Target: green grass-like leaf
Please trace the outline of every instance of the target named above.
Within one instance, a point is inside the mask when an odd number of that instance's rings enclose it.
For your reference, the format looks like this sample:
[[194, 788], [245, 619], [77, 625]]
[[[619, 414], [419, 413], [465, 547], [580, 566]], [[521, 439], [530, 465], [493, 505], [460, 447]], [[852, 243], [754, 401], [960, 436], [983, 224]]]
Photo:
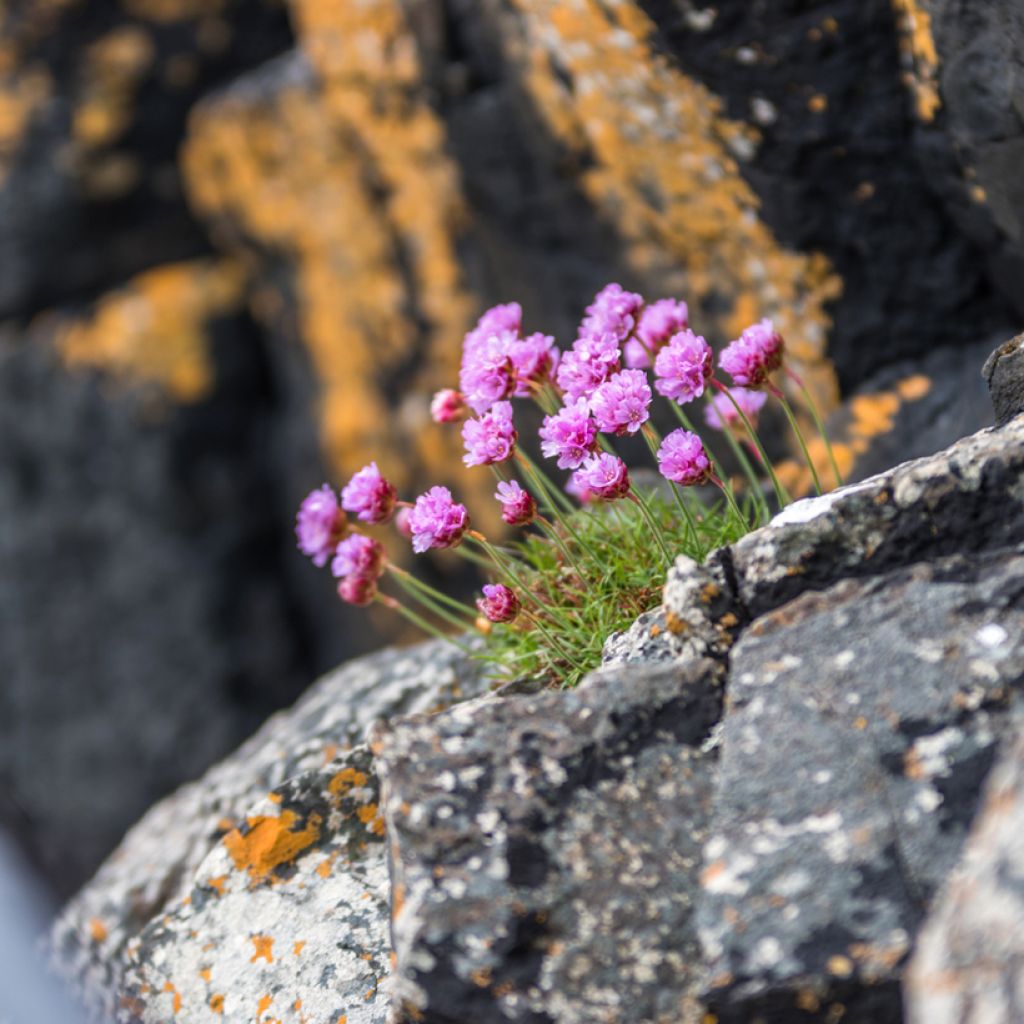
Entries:
[[[496, 676], [504, 679], [535, 678], [550, 686], [575, 687], [586, 673], [600, 665], [603, 642], [610, 633], [628, 628], [639, 614], [659, 605], [667, 568], [648, 521], [636, 505], [625, 500], [578, 510], [567, 517], [569, 529], [560, 524], [557, 528], [568, 557], [550, 537], [539, 532], [503, 549], [519, 580], [501, 579], [519, 590], [525, 612], [512, 625], [494, 627], [481, 656], [494, 666]], [[673, 502], [653, 493], [644, 497], [670, 552], [702, 561], [713, 548], [735, 541], [750, 528], [721, 503], [709, 509], [692, 502], [698, 534], [694, 539]]]

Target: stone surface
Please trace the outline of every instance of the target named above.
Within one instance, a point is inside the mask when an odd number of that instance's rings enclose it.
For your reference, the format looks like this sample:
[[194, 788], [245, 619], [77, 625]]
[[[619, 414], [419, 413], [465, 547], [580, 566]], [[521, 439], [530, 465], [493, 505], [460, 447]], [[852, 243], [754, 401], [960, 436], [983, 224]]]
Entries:
[[1013, 742], [1007, 744], [985, 787], [982, 804], [961, 860], [920, 934], [917, 951], [908, 971], [906, 986], [907, 1024], [977, 1024], [1016, 1021], [1024, 1016], [1024, 763], [1024, 731], [1018, 715]]
[[1022, 359], [1022, 347], [1024, 347], [1024, 335], [1020, 335], [1001, 346], [992, 353], [984, 365], [982, 374], [989, 388], [998, 425], [1004, 424], [1017, 415], [1024, 411], [1024, 359]]
[[[245, 900], [240, 886], [231, 901], [211, 903], [210, 886], [199, 886], [199, 898], [192, 897], [199, 878], [217, 877], [221, 870], [203, 873], [202, 864], [223, 863], [232, 850], [231, 835], [254, 815], [267, 815], [268, 793], [287, 794], [291, 785], [303, 794], [296, 805], [304, 814], [318, 813], [325, 824], [315, 841], [283, 852], [308, 853], [302, 871], [316, 870], [365, 823], [337, 820], [319, 808], [326, 771], [328, 792], [334, 773], [326, 770], [346, 749], [358, 747], [371, 722], [398, 714], [440, 709], [455, 701], [480, 694], [486, 687], [477, 666], [466, 663], [454, 648], [432, 643], [405, 650], [386, 651], [352, 662], [321, 680], [291, 709], [272, 718], [233, 755], [153, 808], [130, 832], [92, 881], [64, 908], [54, 928], [52, 942], [60, 972], [77, 984], [94, 1012], [112, 1013], [130, 961], [134, 971], [164, 970], [167, 952], [158, 965], [149, 957], [159, 955], [162, 945], [153, 938], [142, 953], [135, 954], [147, 926], [159, 931], [164, 916], [204, 913], [211, 929], [226, 929], [225, 919]], [[255, 897], [279, 926], [285, 911], [301, 895], [289, 855], [278, 866], [292, 881], [286, 894], [264, 883]], [[369, 854], [353, 871], [370, 875], [379, 897], [379, 865]], [[337, 863], [328, 902], [352, 884]], [[162, 994], [157, 988], [151, 1008], [137, 992], [146, 1014], [160, 1013]], [[234, 1003], [235, 1020], [247, 1020], [254, 1006]], [[182, 989], [203, 979], [189, 978], [171, 982]], [[246, 872], [224, 870], [239, 884]], [[289, 807], [283, 798], [275, 805], [278, 815]], [[296, 960], [296, 979], [306, 969]], [[199, 955], [199, 947], [181, 956]], [[358, 770], [372, 774], [361, 762]], [[267, 841], [273, 850], [282, 844]]]
[[433, 718], [408, 718], [375, 735], [393, 869], [392, 931], [399, 972], [394, 984], [402, 1019], [453, 1022], [499, 1019], [525, 1022], [684, 1021], [695, 1020], [692, 993], [696, 952], [691, 900], [708, 813], [714, 754], [703, 748], [720, 708], [722, 667], [711, 660], [691, 660], [683, 666], [620, 666], [589, 677], [576, 691], [470, 703]]
[[956, 556], [803, 595], [753, 623], [732, 651], [726, 709], [720, 734], [721, 762], [696, 912], [705, 968], [703, 996], [720, 1021], [740, 1023], [771, 1013], [784, 1020], [814, 1019], [830, 1005], [845, 1007], [844, 1022], [899, 1021], [901, 969], [925, 910], [955, 863], [977, 806], [978, 790], [991, 765], [1024, 672], [1024, 613], [1019, 596], [1024, 585], [1024, 557], [1000, 553], [979, 557]]

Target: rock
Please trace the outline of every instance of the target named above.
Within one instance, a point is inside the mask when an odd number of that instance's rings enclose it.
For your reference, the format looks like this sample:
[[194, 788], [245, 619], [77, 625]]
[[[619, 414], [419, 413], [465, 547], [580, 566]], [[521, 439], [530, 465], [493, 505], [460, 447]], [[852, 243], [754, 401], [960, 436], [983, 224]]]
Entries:
[[677, 1021], [692, 1020], [695, 945], [691, 899], [707, 815], [714, 755], [703, 748], [720, 708], [722, 669], [716, 662], [693, 660], [678, 666], [623, 666], [593, 675], [575, 691], [469, 703], [437, 717], [410, 717], [376, 733], [373, 743], [384, 782], [384, 803], [393, 872], [392, 931], [398, 970], [394, 988], [406, 1019], [445, 1022], [498, 1019], [527, 1022]]
[[1022, 367], [1022, 346], [1024, 346], [1024, 333], [1004, 344], [994, 351], [984, 365], [982, 374], [989, 387], [998, 425], [1003, 425], [1024, 410], [1024, 367]]
[[754, 622], [731, 652], [727, 704], [720, 735], [721, 760], [696, 912], [705, 968], [703, 996], [722, 1024], [758, 1019], [823, 1020], [833, 1005], [844, 1008], [842, 1020], [878, 1024], [901, 1021], [899, 984], [902, 968], [925, 910], [955, 863], [977, 806], [977, 789], [990, 768], [1024, 669], [1024, 612], [1017, 599], [1024, 577], [1024, 557], [1001, 554], [941, 559], [864, 580], [848, 580], [820, 593], [808, 593]]
[[961, 859], [920, 934], [917, 951], [906, 975], [907, 1024], [1006, 1024], [1021, 1019], [1024, 952], [1024, 731], [1018, 716], [1013, 743], [1008, 742], [986, 784], [981, 807]]
[[[282, 927], [286, 909], [303, 896], [297, 885], [366, 824], [325, 815], [323, 790], [345, 766], [366, 773], [368, 787], [372, 773], [357, 749], [368, 726], [379, 717], [438, 709], [485, 691], [487, 685], [476, 665], [466, 663], [455, 648], [429, 643], [407, 650], [387, 650], [352, 662], [321, 680], [291, 709], [272, 718], [233, 755], [153, 808], [131, 831], [95, 877], [66, 905], [54, 928], [52, 942], [58, 967], [83, 991], [92, 1010], [112, 1017], [129, 966], [137, 972], [169, 970], [169, 957], [189, 958], [205, 951], [188, 945], [196, 914], [212, 929], [228, 927], [224, 923], [245, 899], [242, 868], [229, 869], [231, 854], [254, 829], [248, 819], [284, 814], [294, 793], [294, 824], [317, 812], [326, 824], [306, 846], [275, 841], [288, 830], [263, 825], [272, 849], [287, 852], [274, 875], [291, 881], [283, 892], [261, 883], [254, 891], [264, 913]], [[139, 988], [132, 1000], [145, 1019], [165, 1008], [160, 988], [149, 991], [151, 1006]], [[379, 897], [379, 865], [370, 855], [355, 865], [353, 877], [369, 877]], [[290, 961], [296, 972], [291, 982], [281, 975], [265, 978], [279, 987], [305, 985], [307, 961]], [[337, 857], [326, 902], [353, 883]], [[169, 931], [161, 932], [165, 915], [172, 915], [186, 949], [172, 955]], [[204, 883], [220, 874], [230, 876], [232, 900], [213, 900], [218, 887]], [[182, 999], [199, 999], [199, 980], [174, 976]], [[230, 1009], [236, 1020], [246, 1020], [254, 1006], [233, 1002]], [[292, 873], [294, 854], [306, 857], [297, 879]], [[328, 771], [339, 757], [357, 760]], [[309, 998], [320, 999], [312, 986]]]

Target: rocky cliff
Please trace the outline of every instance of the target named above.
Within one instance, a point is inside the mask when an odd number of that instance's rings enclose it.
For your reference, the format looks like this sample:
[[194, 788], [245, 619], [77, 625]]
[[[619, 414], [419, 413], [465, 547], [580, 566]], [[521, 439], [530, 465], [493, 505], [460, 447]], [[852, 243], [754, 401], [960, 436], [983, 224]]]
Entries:
[[678, 559], [665, 584], [664, 604], [606, 643], [605, 664], [572, 692], [488, 693], [477, 665], [436, 644], [375, 654], [336, 671], [203, 778], [154, 808], [62, 914], [53, 936], [57, 960], [95, 1008], [125, 1022], [468, 1022], [508, 1020], [535, 1024], [727, 1022], [1012, 1022], [1018, 1019], [1021, 951], [1019, 819], [1024, 661], [1024, 417], [826, 496], [793, 504], [766, 527], [697, 563]]

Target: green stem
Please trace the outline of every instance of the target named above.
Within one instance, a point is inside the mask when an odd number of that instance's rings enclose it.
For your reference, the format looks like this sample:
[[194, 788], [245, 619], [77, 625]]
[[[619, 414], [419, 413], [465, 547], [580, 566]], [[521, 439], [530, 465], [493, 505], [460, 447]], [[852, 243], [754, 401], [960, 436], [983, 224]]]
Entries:
[[627, 496], [631, 500], [640, 508], [642, 514], [651, 528], [653, 536], [664, 554], [666, 567], [672, 564], [673, 558], [666, 545], [661, 529], [646, 503], [637, 491], [631, 490]]
[[757, 433], [748, 418], [731, 393], [730, 389], [713, 377], [711, 383], [725, 394], [737, 413], [760, 455], [766, 470], [769, 474], [780, 509], [786, 506], [792, 499], [780, 483]]
[[411, 573], [389, 562], [387, 566], [388, 570], [401, 581], [405, 581], [410, 585], [420, 591], [434, 601], [445, 604], [454, 610], [475, 619], [476, 611], [472, 606], [453, 598], [441, 591], [431, 586]]
[[[682, 496], [674, 483], [669, 482], [673, 498], [682, 515], [690, 533], [692, 543], [695, 549], [699, 546], [696, 523]], [[654, 426], [650, 424], [645, 424], [641, 432], [657, 466], [657, 455], [660, 444], [660, 435]]]
[[802, 432], [791, 407], [783, 392], [772, 385], [769, 391], [777, 398], [782, 406], [791, 427], [796, 436], [806, 462], [810, 471], [814, 485], [818, 495], [822, 495], [822, 487], [815, 467], [810, 455]]
[[585, 671], [585, 666], [578, 661], [575, 657], [566, 650], [555, 636], [541, 621], [537, 616], [523, 608], [521, 612], [548, 640], [562, 655], [573, 666], [581, 671]]
[[815, 402], [810, 392], [801, 379], [796, 373], [787, 368], [786, 372], [788, 377], [797, 385], [804, 397], [817, 429], [825, 445], [830, 463], [838, 486], [842, 486], [844, 481], [839, 469], [828, 434]]
[[[723, 421], [723, 427], [722, 432], [733, 454], [745, 474], [751, 490], [751, 497], [757, 507], [758, 525], [762, 525], [770, 519], [770, 510], [762, 488], [762, 484], [742, 447], [733, 435], [729, 424]], [[708, 406], [713, 404], [713, 399], [710, 393], [706, 393]]]
[[426, 633], [444, 642], [453, 644], [467, 655], [473, 658], [474, 652], [464, 644], [455, 638], [444, 634], [429, 622], [400, 602], [390, 596], [378, 593], [375, 599], [390, 609], [396, 611]]

